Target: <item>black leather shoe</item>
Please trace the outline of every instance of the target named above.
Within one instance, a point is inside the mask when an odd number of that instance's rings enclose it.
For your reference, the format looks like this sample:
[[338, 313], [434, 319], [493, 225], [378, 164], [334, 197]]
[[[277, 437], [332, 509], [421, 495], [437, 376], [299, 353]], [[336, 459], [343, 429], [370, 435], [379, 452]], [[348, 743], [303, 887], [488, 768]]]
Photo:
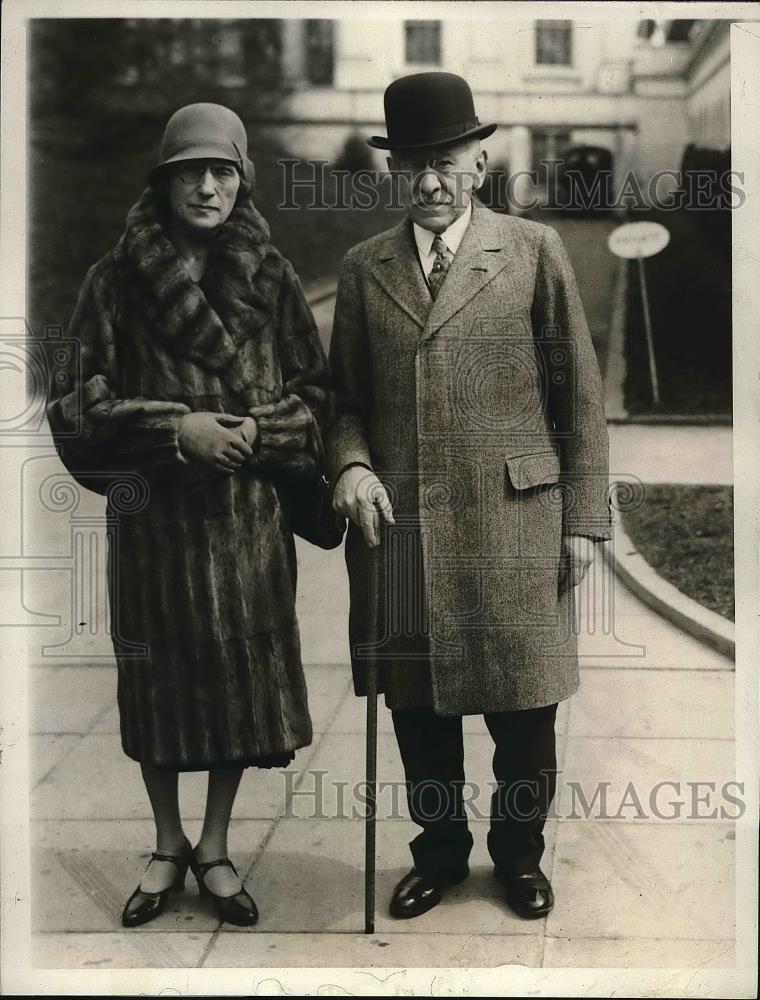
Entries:
[[437, 905], [441, 900], [443, 887], [448, 884], [457, 884], [464, 880], [469, 873], [469, 867], [466, 863], [463, 867], [443, 876], [426, 873], [414, 867], [399, 882], [395, 888], [389, 908], [390, 914], [397, 918], [411, 918], [423, 914]]
[[204, 863], [198, 863], [194, 853], [190, 863], [191, 868], [197, 880], [201, 896], [206, 896], [213, 900], [217, 913], [221, 920], [239, 926], [252, 926], [258, 921], [259, 915], [255, 902], [247, 891], [243, 888], [237, 893], [230, 896], [220, 896], [214, 893], [207, 887], [204, 878], [208, 871], [215, 867], [224, 866], [231, 868], [235, 875], [239, 875], [231, 861], [227, 858], [222, 858]]
[[554, 905], [554, 895], [550, 882], [539, 868], [530, 873], [514, 876], [508, 875], [497, 868], [495, 872], [497, 879], [505, 886], [505, 897], [507, 902], [516, 914], [526, 919], [536, 919], [547, 915], [552, 909]]
[[184, 889], [187, 870], [191, 860], [192, 850], [190, 843], [186, 840], [180, 855], [171, 855], [158, 852], [153, 852], [150, 860], [169, 862], [176, 866], [177, 872], [174, 882], [167, 888], [158, 892], [144, 892], [139, 885], [129, 898], [122, 913], [121, 922], [124, 927], [135, 927], [146, 923], [158, 917], [164, 911], [168, 897], [172, 891], [180, 891]]

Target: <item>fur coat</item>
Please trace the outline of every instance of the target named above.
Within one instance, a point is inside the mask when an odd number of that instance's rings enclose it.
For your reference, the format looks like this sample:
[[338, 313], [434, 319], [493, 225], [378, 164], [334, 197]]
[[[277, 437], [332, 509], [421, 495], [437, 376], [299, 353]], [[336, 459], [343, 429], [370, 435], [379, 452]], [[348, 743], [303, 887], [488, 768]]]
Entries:
[[[270, 243], [268, 225], [248, 199], [240, 200], [218, 232], [201, 282], [195, 285], [166, 235], [154, 192], [148, 188], [128, 215], [124, 233], [115, 248], [89, 270], [67, 333], [80, 344], [80, 355], [53, 385], [47, 414], [63, 462], [77, 481], [107, 497], [111, 629], [118, 665], [118, 697], [124, 750], [137, 760], [184, 770], [220, 765], [270, 764], [285, 761], [312, 738], [295, 611], [296, 564], [294, 542], [281, 505], [281, 491], [298, 489], [299, 479], [315, 475], [321, 430], [331, 414], [328, 367], [315, 324], [293, 268]], [[253, 457], [231, 476], [186, 460], [178, 446], [179, 421], [192, 410], [254, 415], [260, 429]]]

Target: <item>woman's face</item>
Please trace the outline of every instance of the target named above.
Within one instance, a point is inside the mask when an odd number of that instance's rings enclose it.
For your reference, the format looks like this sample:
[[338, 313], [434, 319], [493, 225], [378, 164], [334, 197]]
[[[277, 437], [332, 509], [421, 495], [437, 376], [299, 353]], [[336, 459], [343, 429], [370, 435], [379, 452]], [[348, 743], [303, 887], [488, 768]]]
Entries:
[[229, 160], [183, 160], [170, 166], [169, 193], [170, 210], [175, 220], [191, 230], [209, 231], [214, 230], [226, 221], [234, 206], [241, 180], [236, 168]]

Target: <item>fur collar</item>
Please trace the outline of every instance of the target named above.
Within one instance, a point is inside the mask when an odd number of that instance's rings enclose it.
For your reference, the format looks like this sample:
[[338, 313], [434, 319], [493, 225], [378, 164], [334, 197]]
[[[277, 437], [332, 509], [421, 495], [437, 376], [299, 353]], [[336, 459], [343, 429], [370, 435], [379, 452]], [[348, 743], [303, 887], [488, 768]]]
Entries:
[[145, 319], [153, 335], [161, 339], [172, 354], [184, 356], [223, 376], [232, 389], [243, 391], [247, 382], [237, 363], [237, 344], [262, 326], [272, 314], [270, 281], [259, 281], [264, 260], [276, 252], [270, 245], [268, 224], [249, 199], [238, 202], [215, 238], [201, 284], [193, 281], [166, 234], [153, 189], [147, 188], [127, 215], [126, 228], [115, 250], [116, 260], [127, 268], [131, 282], [137, 281], [147, 295], [139, 294], [136, 299], [145, 303]]

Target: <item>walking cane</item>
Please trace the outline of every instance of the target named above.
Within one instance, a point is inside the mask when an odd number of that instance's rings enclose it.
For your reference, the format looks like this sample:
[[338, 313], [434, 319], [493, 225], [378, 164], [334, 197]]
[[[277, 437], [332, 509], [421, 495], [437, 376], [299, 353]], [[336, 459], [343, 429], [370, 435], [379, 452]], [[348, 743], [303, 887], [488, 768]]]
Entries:
[[377, 629], [379, 589], [379, 561], [376, 548], [369, 551], [370, 569], [370, 647], [368, 651], [366, 670], [367, 723], [366, 732], [366, 768], [367, 808], [365, 826], [365, 934], [374, 934], [375, 900], [376, 831], [377, 727], [377, 662], [373, 645], [377, 643], [379, 638]]

